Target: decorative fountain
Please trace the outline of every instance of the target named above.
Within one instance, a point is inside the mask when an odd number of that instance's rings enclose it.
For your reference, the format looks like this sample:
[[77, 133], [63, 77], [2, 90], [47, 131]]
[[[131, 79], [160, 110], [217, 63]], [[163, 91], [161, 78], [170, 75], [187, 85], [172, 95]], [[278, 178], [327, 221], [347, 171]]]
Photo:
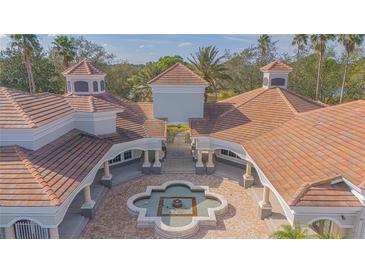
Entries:
[[127, 203], [128, 209], [131, 214], [138, 215], [137, 222], [137, 227], [142, 228], [151, 227], [155, 228], [156, 232], [162, 236], [170, 238], [182, 238], [191, 236], [197, 232], [200, 226], [211, 227], [216, 227], [216, 215], [223, 214], [227, 211], [227, 201], [223, 196], [210, 192], [208, 186], [197, 186], [190, 182], [181, 180], [173, 180], [165, 183], [159, 186], [148, 186], [145, 192], [137, 194], [129, 198]]

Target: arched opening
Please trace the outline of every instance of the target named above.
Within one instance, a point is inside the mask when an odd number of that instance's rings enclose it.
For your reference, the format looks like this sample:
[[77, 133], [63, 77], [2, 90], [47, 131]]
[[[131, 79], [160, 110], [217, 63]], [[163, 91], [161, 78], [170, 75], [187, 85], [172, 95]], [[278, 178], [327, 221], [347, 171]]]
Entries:
[[271, 85], [274, 86], [285, 86], [285, 79], [283, 78], [273, 78], [271, 81]]
[[98, 82], [97, 81], [93, 81], [93, 90], [94, 92], [98, 92]]
[[311, 222], [309, 226], [314, 232], [325, 237], [339, 238], [343, 238], [348, 236], [349, 231], [350, 230], [341, 228], [334, 220], [328, 218], [325, 218], [321, 219], [317, 219]]
[[89, 90], [88, 86], [88, 82], [84, 81], [77, 81], [74, 83], [75, 91], [76, 92], [88, 92]]
[[33, 221], [24, 219], [25, 220], [20, 220], [14, 223], [15, 237], [18, 239], [49, 239], [50, 237], [48, 228], [44, 228], [40, 226], [40, 225]]

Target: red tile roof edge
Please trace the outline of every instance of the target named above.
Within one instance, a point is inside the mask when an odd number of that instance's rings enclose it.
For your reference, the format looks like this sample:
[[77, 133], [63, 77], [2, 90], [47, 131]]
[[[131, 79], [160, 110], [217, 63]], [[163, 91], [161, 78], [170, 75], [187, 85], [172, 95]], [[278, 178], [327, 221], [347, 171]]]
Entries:
[[209, 83], [204, 79], [189, 68], [181, 63], [179, 62], [176, 63], [168, 68], [164, 71], [146, 83], [149, 85], [152, 84], [166, 74], [177, 67], [178, 66], [182, 66], [186, 69], [192, 72], [195, 76], [201, 80], [203, 84], [205, 84], [209, 85]]

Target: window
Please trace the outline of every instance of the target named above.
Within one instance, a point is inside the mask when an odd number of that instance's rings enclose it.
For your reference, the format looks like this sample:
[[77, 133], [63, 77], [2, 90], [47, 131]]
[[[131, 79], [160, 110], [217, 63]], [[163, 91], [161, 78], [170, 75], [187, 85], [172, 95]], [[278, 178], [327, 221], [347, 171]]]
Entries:
[[71, 85], [70, 81], [67, 81], [67, 91], [71, 92]]
[[18, 239], [48, 239], [49, 237], [49, 232], [47, 228], [44, 228], [32, 221], [28, 220], [22, 220], [18, 221], [14, 224], [16, 237]]
[[88, 82], [84, 81], [77, 81], [74, 83], [75, 91], [78, 92], [88, 92], [89, 90], [88, 86]]
[[225, 149], [221, 149], [221, 154], [227, 156], [239, 159], [240, 159], [242, 158], [235, 153], [231, 151]]
[[130, 149], [129, 151], [125, 151], [124, 154], [124, 160], [132, 159], [132, 152]]
[[104, 91], [105, 89], [105, 83], [103, 79], [100, 83], [100, 84], [101, 89], [100, 87], [101, 91]]
[[93, 90], [94, 92], [98, 92], [98, 85], [97, 81], [94, 81], [93, 84]]
[[111, 164], [121, 162], [121, 154], [117, 155], [114, 159], [110, 160], [109, 159], [109, 164]]
[[276, 86], [284, 86], [285, 84], [285, 79], [281, 78], [273, 78], [271, 81], [271, 85]]
[[228, 150], [222, 149], [221, 150], [221, 154], [223, 155], [227, 155], [228, 157]]

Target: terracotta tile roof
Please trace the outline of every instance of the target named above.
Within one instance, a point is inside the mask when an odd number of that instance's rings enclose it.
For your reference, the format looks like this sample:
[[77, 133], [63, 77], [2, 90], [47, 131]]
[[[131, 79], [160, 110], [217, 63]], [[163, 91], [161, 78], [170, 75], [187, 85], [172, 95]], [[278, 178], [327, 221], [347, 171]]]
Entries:
[[63, 96], [47, 93], [32, 94], [8, 88], [0, 87], [0, 128], [35, 128], [59, 119], [73, 113], [72, 107], [64, 100]]
[[[256, 138], [245, 144], [246, 150], [280, 194], [290, 205], [294, 205], [302, 194], [302, 190], [316, 183], [325, 181], [329, 178], [335, 179], [343, 177], [364, 190], [365, 188], [365, 100], [360, 100], [352, 102], [320, 109], [299, 114], [283, 125]], [[325, 205], [332, 206], [331, 202]]]
[[67, 69], [61, 74], [65, 75], [105, 75], [105, 73], [92, 65], [87, 59], [84, 59]]
[[262, 72], [275, 71], [283, 71], [288, 72], [292, 71], [292, 67], [278, 60], [276, 60], [272, 62], [260, 68], [260, 69]]
[[210, 84], [194, 72], [184, 65], [180, 63], [176, 63], [166, 70], [148, 82], [148, 84], [161, 85], [208, 85]]
[[167, 122], [163, 120], [153, 118], [153, 105], [150, 103], [137, 103], [114, 96], [108, 93], [105, 93], [94, 96], [96, 97], [121, 106], [125, 109], [122, 113], [118, 113], [116, 121], [117, 133], [103, 136], [114, 143], [118, 143], [130, 141], [142, 138], [157, 137], [165, 138], [167, 134]]
[[121, 112], [124, 108], [122, 106], [100, 99], [94, 96], [89, 96], [81, 95], [83, 96], [73, 95], [66, 95], [65, 98], [68, 103], [73, 107], [75, 111], [86, 112], [99, 112], [116, 111], [120, 110]]
[[16, 146], [8, 147], [0, 147], [0, 206], [53, 206], [60, 205], [82, 181], [102, 158], [111, 147], [110, 143], [102, 139], [89, 135], [78, 130], [73, 130], [45, 146], [35, 151], [25, 150]]
[[303, 192], [296, 200], [292, 205], [299, 206], [308, 206], [319, 207], [323, 206], [328, 207], [328, 206], [335, 207], [362, 207], [362, 205], [358, 198], [353, 194], [348, 186], [344, 183], [338, 183], [332, 184], [329, 182], [325, 182], [320, 184], [314, 184], [307, 187]]
[[279, 88], [266, 89], [264, 88], [259, 88], [222, 101], [214, 104], [205, 104], [205, 114], [204, 119], [190, 119], [190, 123], [192, 136], [206, 135], [242, 144], [278, 127], [292, 118], [300, 112], [320, 108], [322, 105], [283, 89]]

